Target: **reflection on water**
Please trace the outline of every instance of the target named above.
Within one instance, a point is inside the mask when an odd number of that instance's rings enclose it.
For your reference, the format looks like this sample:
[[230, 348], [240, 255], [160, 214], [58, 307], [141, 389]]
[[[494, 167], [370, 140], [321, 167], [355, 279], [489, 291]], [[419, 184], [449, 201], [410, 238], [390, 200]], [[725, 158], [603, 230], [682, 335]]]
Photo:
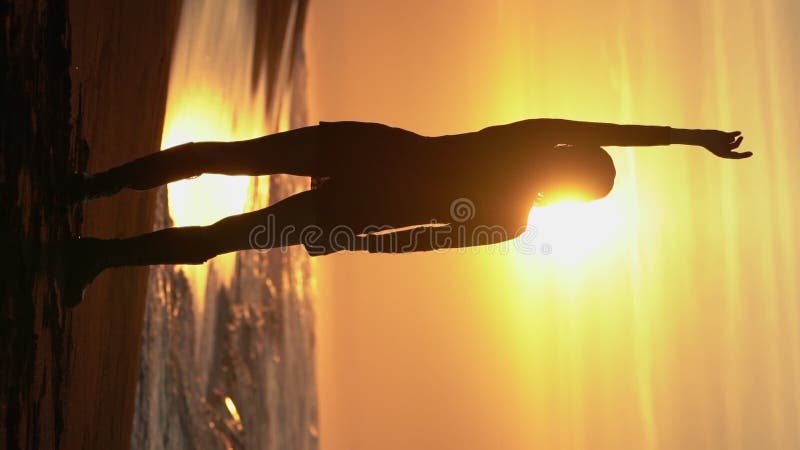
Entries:
[[[247, 252], [216, 258], [204, 266], [162, 266], [151, 268], [132, 448], [194, 448], [317, 448], [317, 411], [313, 357], [313, 313], [310, 303], [312, 276], [308, 258], [300, 248], [285, 252]], [[300, 38], [305, 2], [296, 0], [247, 2], [237, 1], [187, 0], [184, 4], [172, 64], [163, 146], [169, 147], [186, 141], [243, 139], [306, 124], [304, 96], [305, 71]], [[204, 177], [173, 184], [159, 192], [155, 228], [211, 223], [221, 217], [263, 207], [308, 186], [308, 180], [285, 176], [259, 177]]]

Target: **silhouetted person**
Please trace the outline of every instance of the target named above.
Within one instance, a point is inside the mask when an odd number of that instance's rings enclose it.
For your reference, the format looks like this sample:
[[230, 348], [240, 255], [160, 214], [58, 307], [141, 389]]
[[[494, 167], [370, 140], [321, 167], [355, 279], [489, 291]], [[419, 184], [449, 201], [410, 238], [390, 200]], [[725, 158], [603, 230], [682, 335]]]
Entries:
[[680, 144], [703, 146], [719, 157], [737, 159], [751, 156], [752, 152], [733, 152], [743, 142], [739, 132], [677, 129], [659, 126], [622, 125], [551, 119], [531, 119], [463, 134], [427, 137], [405, 130], [375, 123], [351, 122], [328, 122], [245, 141], [190, 143], [152, 154], [94, 176], [76, 176], [76, 199], [88, 199], [112, 194], [124, 188], [143, 190], [204, 173], [235, 175], [289, 174], [324, 179], [320, 186], [289, 197], [259, 211], [228, 217], [212, 225], [166, 229], [126, 239], [78, 239], [69, 243], [67, 252], [75, 262], [67, 276], [67, 292], [79, 302], [83, 288], [104, 268], [120, 266], [163, 264], [199, 264], [217, 255], [238, 250], [272, 248], [303, 244], [310, 255], [322, 255], [345, 249], [394, 253], [489, 244], [518, 237], [525, 229], [531, 205], [549, 203], [565, 197], [593, 200], [606, 196], [612, 188], [616, 172], [611, 157], [601, 146], [653, 146]]

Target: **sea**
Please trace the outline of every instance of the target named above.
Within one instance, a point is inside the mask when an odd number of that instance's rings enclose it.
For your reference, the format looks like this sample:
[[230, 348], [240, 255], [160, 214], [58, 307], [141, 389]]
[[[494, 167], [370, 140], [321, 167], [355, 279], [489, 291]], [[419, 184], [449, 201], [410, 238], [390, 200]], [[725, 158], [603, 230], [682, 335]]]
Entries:
[[[205, 285], [204, 307], [198, 308], [191, 280], [182, 266], [153, 266], [150, 270], [131, 447], [135, 449], [314, 449], [318, 447], [318, 409], [315, 374], [315, 345], [313, 300], [314, 276], [310, 259], [301, 247], [286, 250], [240, 252], [236, 254], [233, 275], [223, 280], [211, 265]], [[308, 125], [305, 90], [306, 68], [302, 42], [303, 15], [307, 3], [299, 0], [281, 2], [255, 1], [248, 4], [259, 21], [269, 25], [256, 31], [254, 38], [268, 41], [254, 47], [265, 51], [253, 58], [282, 65], [276, 70], [267, 70], [269, 92], [267, 109], [281, 112], [288, 129]], [[251, 178], [246, 210], [258, 209], [308, 187], [309, 179], [280, 175]], [[154, 230], [173, 226], [166, 187], [158, 192]], [[283, 105], [275, 109], [275, 99], [283, 99]], [[209, 2], [193, 1], [199, 7]], [[288, 7], [293, 14], [281, 14]]]

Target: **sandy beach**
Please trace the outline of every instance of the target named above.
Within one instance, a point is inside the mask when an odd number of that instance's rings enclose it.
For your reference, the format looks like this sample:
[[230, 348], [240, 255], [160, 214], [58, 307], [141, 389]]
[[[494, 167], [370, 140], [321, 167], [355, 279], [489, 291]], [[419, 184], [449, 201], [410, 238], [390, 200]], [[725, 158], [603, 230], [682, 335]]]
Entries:
[[[141, 398], [150, 398], [162, 392], [174, 393], [195, 378], [181, 375], [164, 381], [152, 367], [176, 366], [175, 355], [156, 354], [152, 345], [145, 345], [146, 364], [140, 369], [142, 341], [152, 340], [153, 329], [143, 338], [149, 268], [112, 269], [104, 272], [91, 284], [81, 305], [69, 310], [60, 303], [60, 273], [65, 264], [51, 245], [70, 236], [121, 238], [153, 231], [157, 191], [125, 192], [106, 199], [71, 206], [65, 199], [64, 182], [73, 171], [99, 172], [160, 149], [172, 65], [183, 1], [75, 0], [48, 2], [15, 1], [0, 10], [9, 44], [2, 46], [3, 98], [9, 99], [2, 122], [0, 165], [2, 257], [0, 292], [6, 300], [0, 306], [0, 349], [4, 363], [0, 367], [0, 448], [75, 448], [120, 449], [153, 444], [175, 449], [170, 423], [155, 419], [132, 441], [138, 381], [145, 380]], [[313, 332], [306, 298], [294, 292], [294, 286], [305, 286], [308, 269], [306, 256], [271, 255], [268, 267], [277, 284], [265, 283], [264, 258], [254, 255], [239, 260], [239, 266], [254, 265], [258, 279], [236, 277], [234, 291], [246, 283], [255, 303], [246, 307], [265, 314], [278, 314], [281, 332], [271, 336], [270, 328], [247, 322], [233, 328], [245, 330], [219, 346], [239, 355], [239, 347], [248, 348], [250, 336], [255, 346], [234, 370], [256, 371], [266, 376], [266, 384], [234, 382], [216, 373], [230, 369], [219, 361], [209, 369], [215, 375], [211, 393], [190, 391], [192, 405], [206, 405], [206, 396], [230, 395], [238, 401], [247, 436], [222, 436], [221, 440], [261, 448], [281, 448], [292, 442], [308, 449], [316, 445], [316, 409], [313, 372]], [[303, 58], [298, 46], [307, 2], [290, 0], [280, 2], [260, 1], [253, 5], [256, 19], [252, 82], [266, 75], [267, 96], [263, 105], [276, 127], [287, 81], [305, 76], [294, 64]], [[189, 420], [203, 412], [185, 411], [169, 418], [185, 424], [186, 442], [199, 442], [198, 433], [209, 435], [208, 422]], [[305, 126], [300, 89], [290, 97], [292, 107], [289, 125]], [[277, 177], [270, 182], [270, 198], [282, 198], [299, 186]], [[163, 411], [171, 411], [168, 404], [140, 404], [139, 425]], [[245, 307], [239, 297], [228, 295], [233, 300], [217, 302], [237, 310]], [[233, 315], [230, 322], [219, 322], [224, 330], [243, 318]], [[173, 273], [169, 267], [160, 266], [157, 273]], [[279, 294], [262, 292], [269, 286]], [[283, 33], [292, 22], [293, 33]]]
[[[72, 233], [104, 237], [127, 236], [151, 230], [155, 193], [126, 193], [82, 206], [61, 206], [59, 189], [65, 175], [74, 170], [101, 170], [159, 149], [172, 47], [180, 11], [180, 1], [120, 1], [78, 0], [69, 2], [14, 1], [3, 13], [6, 30], [11, 39], [4, 51], [4, 96], [16, 113], [3, 120], [2, 187], [3, 231], [13, 252], [5, 252], [2, 290], [7, 301], [2, 305], [3, 339], [3, 382], [0, 436], [3, 448], [129, 448], [147, 275], [147, 268], [110, 270], [102, 274], [89, 290], [82, 305], [67, 311], [58, 304], [56, 284], [42, 269], [51, 258], [42, 245]], [[72, 135], [70, 122], [80, 126]]]
[[[91, 172], [105, 169], [159, 149], [168, 83], [170, 57], [180, 12], [180, 1], [136, 1], [108, 2], [97, 0], [70, 1], [70, 19], [72, 31], [73, 107], [82, 100], [84, 124], [83, 135], [90, 147], [87, 169]], [[91, 287], [83, 304], [74, 310], [70, 318], [69, 352], [71, 364], [64, 397], [64, 414], [69, 419], [63, 438], [65, 448], [128, 448], [131, 429], [148, 268], [110, 270], [102, 274]], [[106, 237], [134, 235], [151, 230], [155, 198], [152, 192], [126, 192], [113, 198], [100, 200], [87, 205], [81, 232], [86, 235]]]

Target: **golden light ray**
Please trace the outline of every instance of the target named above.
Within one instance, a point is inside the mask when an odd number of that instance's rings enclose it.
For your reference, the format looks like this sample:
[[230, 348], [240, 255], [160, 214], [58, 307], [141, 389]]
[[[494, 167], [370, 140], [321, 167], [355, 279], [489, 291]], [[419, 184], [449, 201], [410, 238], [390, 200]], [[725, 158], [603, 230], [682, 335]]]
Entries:
[[231, 415], [232, 418], [237, 422], [241, 422], [241, 419], [237, 409], [234, 402], [233, 401], [229, 396], [226, 396], [224, 400], [225, 405]]
[[[198, 0], [186, 0], [184, 4], [172, 62], [162, 148], [168, 148], [185, 142], [242, 140], [266, 134], [266, 101], [264, 76], [254, 94], [250, 89], [251, 60], [253, 48], [253, 15], [249, 13], [252, 5], [245, 1], [223, 2], [206, 2]], [[204, 175], [197, 178], [171, 183], [168, 187], [170, 214], [176, 226], [207, 225], [223, 217], [244, 212], [251, 178], [214, 175]], [[214, 268], [220, 281], [225, 284], [232, 274], [235, 258], [234, 253], [215, 258], [207, 264], [196, 266], [183, 266], [183, 270], [190, 279], [198, 312], [203, 313], [210, 263]]]

